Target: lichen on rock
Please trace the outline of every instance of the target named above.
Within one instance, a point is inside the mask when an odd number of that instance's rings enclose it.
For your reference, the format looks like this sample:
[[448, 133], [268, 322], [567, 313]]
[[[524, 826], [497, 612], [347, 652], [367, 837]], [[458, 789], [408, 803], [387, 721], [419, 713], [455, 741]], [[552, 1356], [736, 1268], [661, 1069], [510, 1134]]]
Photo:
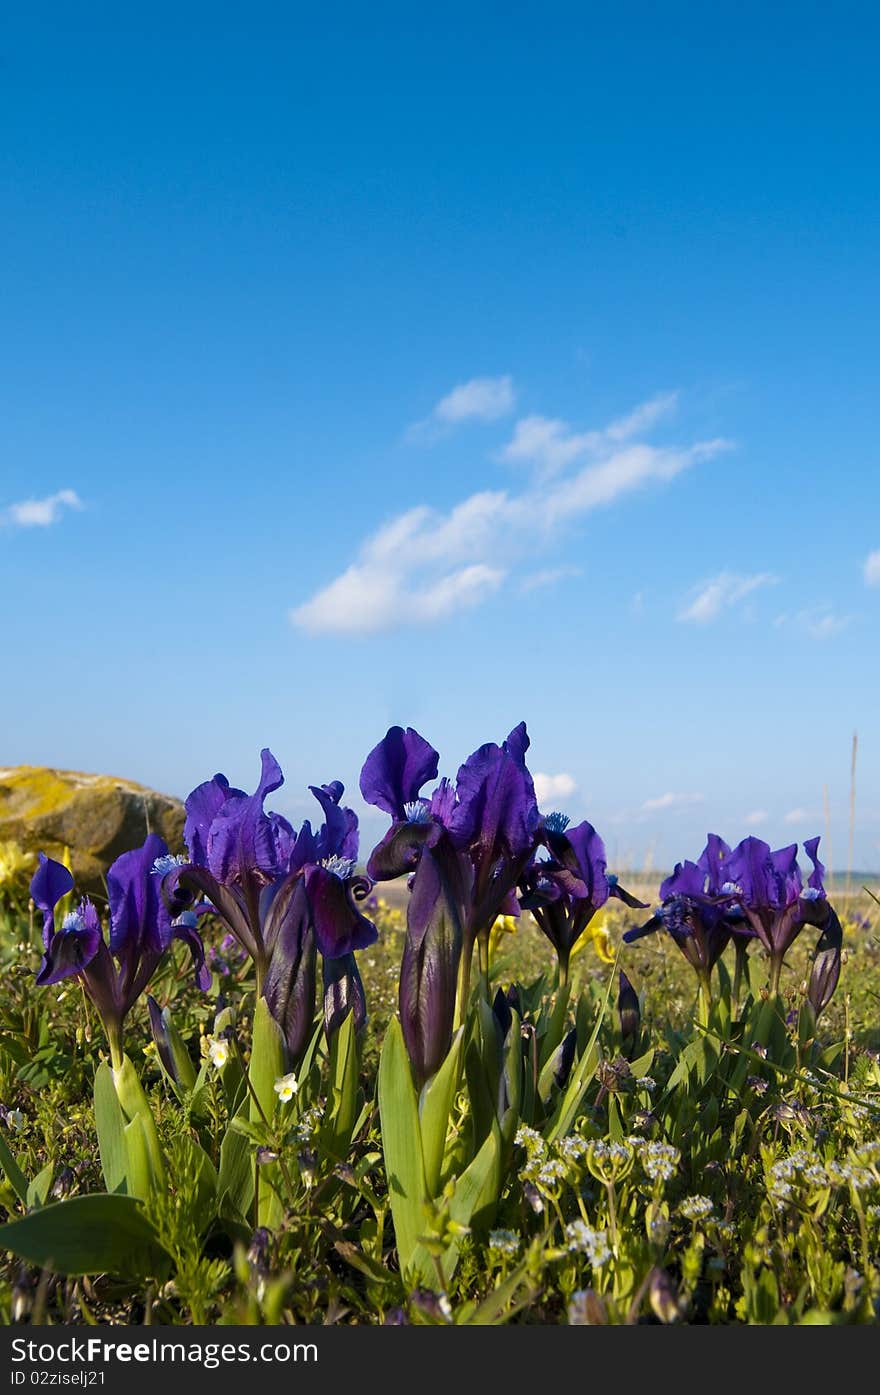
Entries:
[[174, 852], [181, 850], [185, 809], [179, 800], [126, 779], [36, 766], [0, 767], [0, 840], [12, 842], [31, 854], [41, 851], [60, 859], [68, 849], [78, 888], [99, 894], [104, 892], [104, 876], [111, 863], [122, 853], [142, 843], [149, 831], [160, 834]]

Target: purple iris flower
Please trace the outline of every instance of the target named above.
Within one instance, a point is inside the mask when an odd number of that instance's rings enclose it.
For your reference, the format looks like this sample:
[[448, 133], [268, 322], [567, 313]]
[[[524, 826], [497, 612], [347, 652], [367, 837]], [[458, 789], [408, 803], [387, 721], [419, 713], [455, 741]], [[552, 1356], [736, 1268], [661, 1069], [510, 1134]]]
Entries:
[[98, 912], [87, 898], [55, 928], [55, 906], [74, 889], [74, 879], [66, 867], [40, 853], [38, 868], [31, 882], [31, 897], [43, 916], [44, 956], [36, 979], [39, 986], [51, 985], [71, 976], [79, 978], [102, 1018], [114, 1058], [120, 1057], [124, 1018], [145, 989], [174, 939], [182, 940], [192, 952], [197, 984], [204, 992], [210, 985], [210, 972], [205, 963], [204, 948], [196, 927], [199, 910], [189, 909], [174, 915], [162, 895], [162, 880], [176, 860], [170, 857], [164, 840], [151, 833], [141, 847], [119, 857], [108, 870], [109, 942], [105, 941]]
[[436, 1071], [450, 1045], [457, 1003], [463, 1015], [469, 994], [469, 978], [474, 942], [479, 941], [484, 984], [488, 989], [488, 940], [493, 922], [502, 913], [518, 914], [515, 892], [519, 877], [533, 854], [539, 818], [533, 783], [524, 759], [530, 742], [523, 722], [499, 746], [491, 742], [477, 749], [459, 769], [455, 782], [442, 779], [429, 799], [421, 794], [424, 784], [438, 775], [438, 752], [413, 728], [392, 727], [366, 759], [359, 784], [365, 800], [392, 815], [392, 825], [370, 856], [366, 872], [377, 881], [412, 874], [400, 987], [400, 1018], [414, 1073], [421, 1082]]
[[807, 999], [817, 1018], [829, 1003], [836, 989], [841, 970], [843, 931], [839, 920], [833, 909], [829, 907], [829, 917], [817, 944], [813, 958], [807, 992]]
[[364, 764], [360, 785], [365, 800], [392, 814], [392, 826], [370, 856], [367, 874], [378, 881], [416, 870], [424, 847], [436, 848], [445, 839], [468, 860], [472, 875], [461, 880], [462, 895], [461, 918], [466, 944], [488, 935], [498, 914], [518, 914], [514, 892], [520, 876], [533, 854], [540, 819], [532, 779], [524, 760], [529, 744], [525, 723], [520, 723], [500, 746], [490, 742], [477, 749], [459, 769], [454, 783], [442, 779], [429, 800], [419, 794], [423, 785], [437, 774], [439, 759], [436, 751], [413, 728], [392, 727]]
[[163, 889], [170, 905], [186, 904], [194, 895], [203, 895], [255, 963], [258, 988], [284, 1032], [290, 1055], [295, 1059], [305, 1047], [314, 1015], [317, 953], [328, 959], [344, 959], [377, 940], [375, 925], [358, 909], [370, 890], [370, 881], [356, 875], [358, 832], [356, 814], [340, 803], [345, 789], [340, 781], [310, 788], [325, 816], [316, 831], [307, 820], [296, 834], [284, 816], [264, 810], [265, 798], [284, 783], [280, 766], [267, 748], [261, 753], [262, 777], [253, 796], [232, 788], [222, 774], [196, 788], [186, 801], [185, 836], [192, 860], [169, 875]]
[[549, 859], [532, 861], [521, 877], [520, 906], [531, 912], [539, 927], [554, 947], [558, 960], [560, 983], [567, 982], [571, 953], [598, 911], [614, 896], [633, 908], [644, 908], [644, 904], [621, 887], [616, 877], [607, 873], [607, 862], [604, 842], [593, 826], [586, 821], [571, 829], [564, 814], [552, 813], [543, 819], [537, 837], [550, 854]]
[[649, 934], [662, 930], [669, 934], [698, 975], [702, 987], [708, 994], [712, 969], [724, 951], [734, 933], [748, 935], [752, 933], [743, 923], [743, 915], [739, 906], [740, 888], [733, 883], [730, 870], [730, 848], [718, 835], [710, 834], [705, 848], [697, 862], [687, 861], [677, 864], [673, 872], [660, 886], [661, 904], [647, 923], [626, 932], [624, 942], [631, 943]]
[[812, 867], [805, 887], [797, 858], [797, 843], [775, 851], [759, 838], [745, 838], [731, 853], [727, 861], [727, 875], [737, 894], [737, 900], [749, 924], [770, 958], [770, 985], [772, 993], [778, 991], [780, 974], [785, 955], [806, 924], [814, 925], [824, 930], [834, 913], [828, 903], [824, 883], [825, 868], [818, 858], [819, 836], [806, 840], [803, 846]]
[[453, 1033], [463, 927], [473, 883], [473, 871], [466, 853], [453, 842], [449, 826], [456, 799], [454, 787], [444, 779], [429, 801], [420, 795], [423, 784], [438, 775], [439, 754], [413, 728], [392, 727], [366, 759], [359, 784], [364, 798], [392, 815], [389, 831], [373, 851], [367, 865], [367, 874], [379, 881], [410, 873], [410, 896], [407, 908], [407, 929], [399, 981], [399, 1008], [403, 1034], [414, 1075], [420, 1085], [437, 1071], [448, 1052]]
[[456, 803], [449, 813], [449, 829], [454, 842], [467, 850], [475, 874], [466, 930], [467, 938], [487, 943], [491, 927], [499, 914], [518, 914], [515, 891], [522, 874], [534, 855], [536, 835], [541, 822], [533, 781], [524, 759], [530, 743], [524, 721], [517, 726], [500, 746], [491, 743], [481, 746], [458, 770], [455, 789]]

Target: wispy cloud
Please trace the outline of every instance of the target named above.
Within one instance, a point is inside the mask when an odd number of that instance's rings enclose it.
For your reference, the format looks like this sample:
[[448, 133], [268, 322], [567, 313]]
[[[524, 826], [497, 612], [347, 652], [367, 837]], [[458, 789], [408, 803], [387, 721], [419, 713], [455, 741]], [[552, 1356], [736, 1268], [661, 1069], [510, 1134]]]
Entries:
[[752, 811], [745, 816], [744, 822], [747, 827], [755, 827], [766, 823], [769, 818], [768, 810], [758, 809]]
[[870, 553], [864, 562], [863, 573], [865, 583], [869, 586], [880, 586], [880, 550], [875, 550]]
[[708, 624], [717, 619], [723, 611], [731, 609], [760, 588], [777, 583], [779, 578], [769, 573], [760, 573], [745, 575], [724, 571], [695, 588], [689, 601], [677, 614], [678, 621], [687, 623]]
[[522, 578], [519, 589], [525, 594], [533, 591], [550, 587], [563, 580], [572, 579], [582, 575], [582, 568], [575, 566], [560, 566], [530, 573]]
[[[719, 439], [698, 442], [686, 447], [652, 445], [642, 442], [611, 446], [608, 427], [604, 434], [608, 438], [602, 454], [548, 482], [538, 462], [521, 490], [484, 490], [471, 494], [445, 513], [420, 504], [398, 515], [361, 543], [355, 558], [338, 577], [290, 612], [292, 623], [311, 634], [370, 632], [446, 618], [463, 607], [477, 604], [498, 590], [521, 555], [531, 557], [552, 545], [562, 531], [594, 511], [654, 483], [668, 482], [689, 468], [729, 448], [729, 442]], [[625, 421], [636, 419], [642, 408]]]
[[573, 777], [567, 773], [550, 774], [537, 772], [533, 775], [536, 796], [539, 807], [549, 805], [552, 801], [565, 799], [571, 796], [576, 790], [576, 783]]
[[799, 807], [791, 810], [784, 815], [783, 821], [786, 825], [803, 824], [812, 817], [809, 811]]
[[673, 412], [677, 406], [678, 392], [662, 393], [638, 406], [628, 415], [613, 422], [603, 429], [580, 432], [574, 432], [566, 421], [537, 415], [526, 416], [516, 423], [512, 439], [498, 452], [498, 460], [535, 467], [546, 477], [558, 474], [579, 459], [599, 455], [649, 430], [663, 417]]
[[85, 506], [73, 489], [63, 489], [42, 499], [27, 499], [7, 506], [0, 514], [0, 520], [9, 525], [20, 528], [47, 527], [57, 522], [66, 510], [80, 510]]
[[799, 611], [793, 614], [784, 613], [777, 616], [773, 622], [775, 628], [795, 627], [812, 639], [818, 641], [826, 641], [841, 633], [849, 627], [852, 622], [853, 616], [836, 614], [829, 605], [825, 605]]
[[704, 796], [699, 793], [684, 793], [668, 792], [661, 795], [645, 800], [639, 810], [640, 814], [645, 815], [676, 808], [683, 808], [695, 806], [704, 803]]
[[411, 425], [406, 431], [406, 439], [411, 442], [429, 443], [445, 434], [451, 429], [469, 421], [492, 423], [510, 414], [515, 409], [516, 395], [511, 375], [474, 378], [458, 385], [437, 402], [427, 417]]

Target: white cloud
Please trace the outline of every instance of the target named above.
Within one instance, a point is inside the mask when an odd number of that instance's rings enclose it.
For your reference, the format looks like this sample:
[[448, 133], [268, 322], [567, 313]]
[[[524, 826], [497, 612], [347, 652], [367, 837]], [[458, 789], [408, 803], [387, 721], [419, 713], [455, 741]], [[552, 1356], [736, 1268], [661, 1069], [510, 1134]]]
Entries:
[[71, 489], [63, 489], [42, 499], [30, 499], [9, 505], [3, 512], [2, 517], [5, 522], [17, 527], [47, 527], [57, 522], [66, 509], [81, 510], [84, 506], [75, 491]]
[[450, 572], [428, 585], [410, 588], [401, 574], [390, 567], [384, 570], [367, 566], [353, 566], [307, 602], [290, 612], [292, 623], [310, 633], [374, 633], [404, 625], [436, 622], [480, 603], [498, 589], [506, 575], [505, 571], [483, 564], [474, 564]]
[[800, 611], [795, 617], [796, 624], [812, 639], [822, 641], [832, 638], [847, 629], [851, 623], [853, 617], [835, 614], [830, 607], [820, 607], [816, 609]]
[[870, 553], [864, 562], [863, 572], [865, 583], [869, 586], [880, 586], [880, 550], [875, 550]]
[[810, 812], [802, 808], [797, 808], [790, 811], [784, 815], [783, 821], [786, 825], [801, 824], [811, 818]]
[[553, 586], [560, 581], [575, 578], [583, 574], [581, 568], [574, 566], [560, 566], [530, 573], [523, 578], [520, 584], [520, 590], [524, 593]]
[[736, 605], [759, 588], [776, 583], [779, 579], [770, 573], [760, 573], [744, 575], [724, 571], [696, 588], [689, 603], [678, 613], [677, 618], [680, 622], [706, 624], [715, 620], [723, 611]]
[[561, 531], [596, 510], [655, 482], [664, 482], [729, 448], [730, 443], [719, 439], [693, 443], [687, 447], [659, 447], [643, 443], [612, 445], [610, 431], [626, 434], [633, 422], [652, 420], [657, 410], [646, 404], [621, 422], [592, 435], [604, 441], [601, 455], [550, 481], [537, 461], [531, 475], [519, 490], [484, 490], [473, 493], [445, 513], [420, 504], [395, 516], [362, 542], [354, 561], [335, 579], [289, 613], [293, 624], [309, 632], [363, 633], [445, 618], [462, 608], [480, 603], [500, 587], [519, 556], [533, 557], [554, 543]]
[[762, 825], [768, 821], [769, 817], [768, 811], [762, 809], [758, 809], [751, 812], [745, 816], [744, 823], [750, 827]]
[[406, 432], [406, 440], [428, 442], [437, 439], [450, 429], [468, 421], [487, 423], [495, 422], [514, 411], [516, 396], [512, 378], [509, 374], [496, 377], [473, 378], [455, 387], [436, 403], [430, 414], [426, 418], [411, 425]]
[[537, 772], [533, 775], [536, 796], [538, 804], [543, 807], [555, 800], [561, 800], [569, 797], [576, 791], [576, 782], [569, 773], [549, 774]]
[[516, 423], [512, 439], [497, 453], [501, 461], [534, 466], [545, 476], [557, 474], [582, 457], [600, 454], [650, 429], [664, 416], [674, 411], [678, 400], [677, 392], [662, 393], [639, 405], [628, 415], [613, 422], [603, 429], [577, 433], [563, 420], [534, 415], [523, 418]]
[[704, 795], [697, 793], [683, 793], [667, 792], [662, 795], [645, 800], [640, 809], [640, 814], [648, 814], [662, 811], [673, 808], [683, 808], [698, 805], [704, 803]]

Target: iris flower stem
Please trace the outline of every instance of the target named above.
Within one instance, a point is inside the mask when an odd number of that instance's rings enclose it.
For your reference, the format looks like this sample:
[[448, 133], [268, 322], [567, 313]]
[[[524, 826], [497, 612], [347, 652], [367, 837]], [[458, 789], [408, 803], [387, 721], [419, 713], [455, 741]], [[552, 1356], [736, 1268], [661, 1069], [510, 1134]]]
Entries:
[[769, 989], [771, 997], [778, 995], [780, 979], [783, 962], [783, 956], [775, 955], [771, 958], [770, 969]]
[[569, 978], [570, 954], [566, 952], [557, 951], [557, 989], [563, 989], [567, 986]]
[[732, 1016], [737, 1017], [739, 1012], [740, 998], [746, 965], [747, 946], [738, 940], [735, 945], [735, 967], [732, 991]]
[[700, 973], [699, 994], [698, 998], [699, 1006], [699, 1021], [702, 1026], [708, 1026], [712, 998], [711, 983], [711, 970]]
[[105, 1027], [110, 1053], [112, 1070], [117, 1071], [122, 1069], [124, 1058], [122, 1039], [121, 1024], [117, 1023], [106, 1023]]
[[462, 1026], [466, 1020], [470, 991], [471, 965], [473, 953], [473, 941], [466, 937], [463, 944], [458, 976], [456, 1006], [454, 1018], [454, 1031]]
[[482, 993], [485, 1000], [490, 1002], [489, 972], [490, 968], [489, 931], [479, 933], [478, 940], [478, 949], [480, 980]]

